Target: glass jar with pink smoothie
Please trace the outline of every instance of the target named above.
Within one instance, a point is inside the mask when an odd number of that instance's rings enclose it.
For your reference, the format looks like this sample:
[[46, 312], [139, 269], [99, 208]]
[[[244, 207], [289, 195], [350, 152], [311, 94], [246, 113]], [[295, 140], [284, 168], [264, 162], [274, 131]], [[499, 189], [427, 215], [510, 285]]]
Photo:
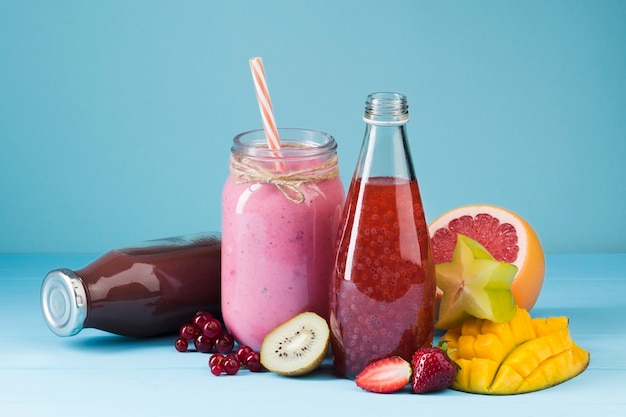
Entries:
[[333, 247], [344, 198], [344, 188], [340, 178], [337, 160], [337, 145], [333, 137], [323, 132], [303, 129], [278, 129], [281, 147], [278, 151], [268, 148], [263, 129], [246, 132], [235, 137], [231, 148], [230, 173], [224, 185], [222, 201], [222, 315], [226, 326], [238, 342], [259, 350], [265, 336], [276, 327], [302, 311], [312, 311], [327, 319], [329, 312], [329, 288], [333, 258]]

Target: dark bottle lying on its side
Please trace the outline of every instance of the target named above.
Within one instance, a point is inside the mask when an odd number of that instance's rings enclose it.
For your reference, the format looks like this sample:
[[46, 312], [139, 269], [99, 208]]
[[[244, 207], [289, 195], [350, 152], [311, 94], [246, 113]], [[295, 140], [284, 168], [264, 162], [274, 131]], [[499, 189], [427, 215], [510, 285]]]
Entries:
[[153, 240], [129, 247], [111, 250], [81, 269], [75, 271], [64, 268], [52, 270], [44, 278], [41, 289], [41, 306], [45, 321], [51, 331], [60, 336], [73, 336], [85, 328], [93, 328], [125, 336], [138, 337], [155, 336], [175, 332], [198, 311], [203, 310], [220, 317], [221, 279], [221, 236], [215, 232], [190, 235]]

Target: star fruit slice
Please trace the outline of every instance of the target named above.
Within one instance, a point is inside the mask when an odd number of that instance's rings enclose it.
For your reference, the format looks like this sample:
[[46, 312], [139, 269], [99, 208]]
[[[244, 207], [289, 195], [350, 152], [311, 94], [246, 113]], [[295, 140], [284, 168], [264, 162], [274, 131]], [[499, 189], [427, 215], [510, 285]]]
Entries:
[[459, 233], [451, 262], [436, 265], [436, 275], [437, 285], [443, 293], [441, 300], [438, 320], [435, 326], [440, 329], [448, 329], [460, 326], [466, 320], [472, 318], [486, 319], [498, 323], [509, 320], [516, 314], [516, 304], [511, 291], [511, 285], [518, 268], [513, 264], [497, 261], [479, 242]]

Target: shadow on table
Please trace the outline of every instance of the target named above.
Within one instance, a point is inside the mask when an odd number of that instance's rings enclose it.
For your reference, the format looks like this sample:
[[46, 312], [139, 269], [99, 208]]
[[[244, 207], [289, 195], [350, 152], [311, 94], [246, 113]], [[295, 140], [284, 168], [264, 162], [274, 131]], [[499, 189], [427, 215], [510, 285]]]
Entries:
[[166, 346], [174, 349], [173, 345], [176, 335], [170, 335], [146, 338], [136, 338], [116, 335], [114, 334], [102, 333], [104, 334], [92, 334], [78, 335], [74, 337], [75, 339], [71, 345], [77, 349], [85, 350], [113, 352], [114, 351], [126, 351], [140, 349], [145, 349], [149, 347], [162, 347]]

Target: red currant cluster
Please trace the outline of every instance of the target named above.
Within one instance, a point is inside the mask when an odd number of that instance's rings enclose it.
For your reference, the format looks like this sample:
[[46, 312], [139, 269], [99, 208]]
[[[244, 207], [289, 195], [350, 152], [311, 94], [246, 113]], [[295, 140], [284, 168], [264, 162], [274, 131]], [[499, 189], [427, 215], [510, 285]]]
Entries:
[[179, 335], [174, 344], [176, 351], [185, 352], [189, 350], [189, 344], [192, 339], [196, 351], [204, 353], [214, 353], [209, 360], [209, 367], [214, 375], [225, 373], [229, 375], [235, 375], [242, 366], [254, 372], [263, 370], [260, 360], [260, 355], [251, 348], [244, 345], [238, 347], [234, 354], [233, 350], [235, 346], [235, 339], [224, 327], [220, 321], [207, 312], [199, 311], [194, 316], [192, 322], [181, 326]]
[[209, 366], [212, 373], [217, 376], [225, 373], [229, 375], [233, 375], [237, 373], [241, 367], [243, 367], [253, 372], [259, 372], [263, 370], [263, 367], [260, 361], [260, 356], [258, 352], [253, 351], [251, 347], [243, 345], [238, 347], [235, 353], [221, 354], [223, 353], [216, 353], [212, 354], [209, 360]]

